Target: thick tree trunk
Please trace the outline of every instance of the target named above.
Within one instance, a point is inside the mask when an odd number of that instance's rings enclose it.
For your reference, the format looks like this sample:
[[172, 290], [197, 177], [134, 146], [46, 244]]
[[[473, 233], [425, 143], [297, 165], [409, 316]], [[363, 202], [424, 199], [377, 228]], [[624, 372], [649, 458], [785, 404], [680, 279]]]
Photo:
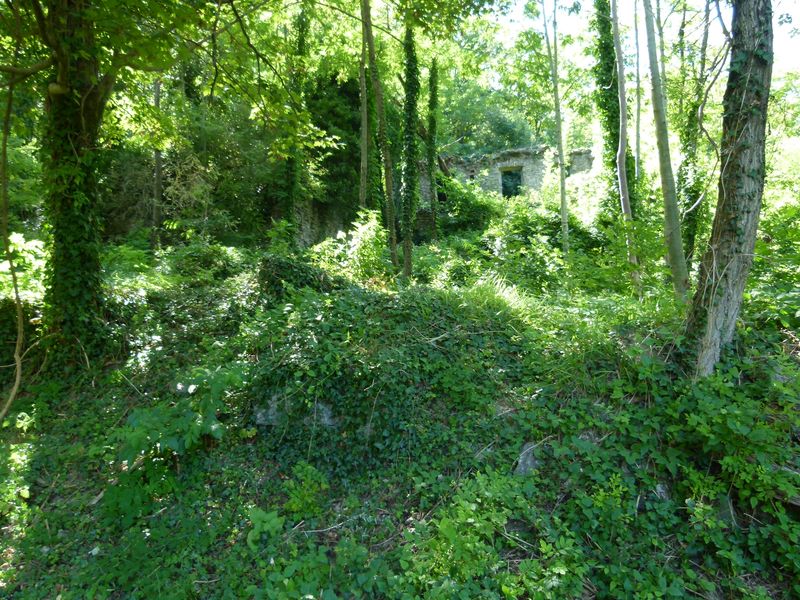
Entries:
[[640, 280], [637, 268], [638, 262], [634, 247], [632, 228], [633, 217], [631, 209], [628, 184], [626, 159], [627, 153], [627, 106], [624, 64], [624, 56], [621, 45], [617, 9], [617, 0], [611, 0], [611, 10], [612, 28], [616, 58], [620, 118], [619, 123], [619, 143], [616, 158], [616, 168], [621, 207], [626, 224], [626, 238], [629, 262], [633, 267], [631, 274], [635, 287], [639, 292]]
[[398, 265], [396, 228], [393, 189], [392, 163], [388, 139], [383, 91], [377, 66], [377, 62], [372, 25], [369, 0], [361, 0], [361, 11], [367, 39], [370, 77], [371, 77], [378, 121], [378, 140], [383, 162], [384, 186], [384, 210], [386, 225], [389, 233], [388, 237], [391, 259], [394, 266]]
[[667, 121], [661, 77], [657, 55], [653, 12], [650, 0], [644, 0], [645, 15], [652, 89], [652, 98], [658, 150], [662, 192], [664, 199], [665, 239], [667, 246], [673, 286], [676, 296], [680, 299], [685, 299], [688, 288], [688, 273], [682, 245], [680, 219], [678, 208], [675, 182], [670, 155]]
[[765, 135], [773, 56], [772, 8], [770, 0], [734, 0], [730, 71], [723, 104], [724, 111], [718, 200], [709, 247], [700, 264], [698, 286], [689, 316], [687, 330], [696, 340], [696, 376], [710, 375], [719, 359], [721, 348], [732, 340], [752, 259], [761, 206], [765, 173]]
[[362, 22], [362, 43], [359, 67], [360, 114], [360, 170], [359, 193], [359, 207], [363, 209], [367, 206], [368, 182], [369, 146], [369, 124], [368, 101], [366, 82], [366, 64], [367, 44], [365, 30]]
[[97, 212], [95, 161], [97, 135], [113, 81], [113, 76], [100, 77], [94, 34], [94, 25], [85, 2], [71, 0], [51, 9], [52, 37], [57, 48], [56, 80], [50, 83], [47, 101], [47, 123], [43, 142], [48, 158], [45, 166], [46, 202], [48, 222], [51, 229], [51, 249], [46, 300], [50, 330], [60, 334], [68, 345], [78, 342], [87, 353], [102, 345], [101, 329], [102, 307], [100, 253], [100, 224]]
[[544, 32], [550, 67], [551, 82], [555, 114], [555, 125], [556, 129], [559, 175], [560, 209], [561, 223], [562, 251], [565, 257], [569, 254], [569, 217], [566, 193], [566, 182], [565, 155], [563, 137], [563, 127], [558, 79], [558, 49], [557, 16], [558, 0], [553, 0], [553, 40], [551, 45], [548, 29], [546, 13], [545, 0], [541, 0], [542, 15]]

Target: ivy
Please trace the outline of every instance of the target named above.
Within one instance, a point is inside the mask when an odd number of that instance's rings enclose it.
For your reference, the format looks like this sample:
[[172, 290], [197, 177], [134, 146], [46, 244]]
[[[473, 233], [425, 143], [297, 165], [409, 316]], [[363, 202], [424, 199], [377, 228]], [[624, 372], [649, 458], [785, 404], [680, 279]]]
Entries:
[[403, 182], [402, 193], [402, 225], [404, 260], [404, 275], [409, 278], [411, 274], [411, 253], [415, 216], [419, 196], [418, 185], [417, 108], [420, 90], [418, 62], [415, 47], [413, 26], [407, 23], [404, 41], [405, 67], [405, 95], [403, 119], [403, 165], [402, 178]]
[[[595, 12], [593, 27], [596, 33], [596, 39], [593, 51], [596, 61], [592, 69], [595, 79], [594, 99], [598, 110], [598, 115], [604, 134], [604, 151], [603, 156], [607, 169], [609, 179], [607, 196], [603, 208], [606, 215], [619, 215], [619, 197], [616, 185], [616, 155], [619, 144], [619, 134], [620, 120], [618, 86], [616, 71], [616, 62], [611, 20], [610, 0], [594, 0]], [[630, 204], [633, 217], [637, 218], [641, 195], [639, 183], [636, 178], [634, 159], [628, 146], [625, 159], [627, 176], [629, 183]]]
[[436, 178], [437, 174], [436, 164], [437, 152], [437, 134], [438, 86], [438, 68], [437, 59], [434, 58], [430, 68], [429, 83], [428, 123], [427, 132], [426, 157], [427, 173], [430, 184], [430, 201], [433, 229], [433, 235], [435, 240], [437, 234], [438, 190]]

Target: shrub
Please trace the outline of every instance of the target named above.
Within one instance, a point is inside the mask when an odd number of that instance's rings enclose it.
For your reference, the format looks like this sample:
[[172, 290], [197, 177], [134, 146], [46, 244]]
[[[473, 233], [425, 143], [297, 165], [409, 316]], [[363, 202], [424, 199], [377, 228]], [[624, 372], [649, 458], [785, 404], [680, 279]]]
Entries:
[[561, 252], [552, 243], [545, 233], [547, 220], [538, 214], [527, 199], [521, 198], [509, 202], [506, 212], [502, 217], [494, 220], [484, 236], [482, 241], [492, 257], [491, 267], [510, 282], [532, 291], [540, 291], [555, 281], [562, 264]]
[[340, 231], [336, 237], [328, 239], [313, 247], [310, 252], [312, 259], [329, 272], [349, 277], [360, 282], [378, 281], [387, 278], [392, 270], [387, 251], [387, 232], [380, 222], [380, 217], [377, 211], [364, 210], [359, 213], [358, 217], [348, 232]]
[[240, 250], [211, 242], [208, 238], [201, 236], [196, 236], [189, 243], [172, 248], [167, 255], [173, 271], [198, 283], [227, 278], [237, 272], [244, 266], [246, 257]]
[[261, 260], [258, 275], [258, 280], [261, 291], [268, 299], [283, 299], [292, 290], [307, 288], [320, 292], [330, 292], [347, 286], [347, 281], [340, 277], [330, 275], [323, 269], [309, 264], [298, 259], [279, 255], [267, 254]]
[[502, 212], [501, 200], [496, 196], [483, 191], [474, 184], [465, 184], [453, 178], [443, 178], [440, 185], [446, 199], [443, 203], [439, 223], [439, 227], [443, 234], [447, 235], [469, 231], [483, 230], [493, 218], [498, 217]]

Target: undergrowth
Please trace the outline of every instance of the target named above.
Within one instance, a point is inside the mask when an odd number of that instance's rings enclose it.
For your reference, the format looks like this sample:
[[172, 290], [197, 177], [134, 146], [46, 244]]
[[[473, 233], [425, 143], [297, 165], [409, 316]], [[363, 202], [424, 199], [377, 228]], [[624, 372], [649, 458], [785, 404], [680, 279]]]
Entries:
[[518, 203], [477, 226], [466, 205], [445, 223], [451, 237], [416, 249], [416, 281], [394, 282], [376, 214], [365, 213], [355, 229], [304, 253], [272, 240], [265, 250], [229, 248], [206, 238], [156, 253], [132, 242], [106, 252], [106, 282], [116, 354], [107, 364], [90, 364], [64, 380], [31, 377], [14, 411], [3, 424], [0, 452], [0, 516], [2, 523], [0, 586], [3, 596], [25, 598], [352, 598], [791, 597], [800, 595], [798, 448], [800, 381], [797, 318], [782, 302], [792, 288], [770, 287], [772, 271], [760, 264], [738, 341], [713, 377], [693, 382], [674, 359], [682, 349], [680, 310], [653, 283], [640, 301], [630, 296], [625, 278], [616, 292], [599, 293], [587, 278], [601, 251], [591, 230], [575, 234], [581, 258], [561, 257], [551, 219]]

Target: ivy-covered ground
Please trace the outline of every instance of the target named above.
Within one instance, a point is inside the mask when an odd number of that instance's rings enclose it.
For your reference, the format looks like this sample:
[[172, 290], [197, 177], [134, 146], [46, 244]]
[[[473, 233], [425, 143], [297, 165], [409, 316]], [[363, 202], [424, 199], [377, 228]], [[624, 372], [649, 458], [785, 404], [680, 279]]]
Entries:
[[404, 283], [388, 275], [383, 235], [374, 215], [364, 217], [354, 232], [298, 254], [274, 235], [267, 248], [225, 246], [202, 239], [154, 254], [141, 237], [112, 248], [105, 257], [112, 355], [106, 362], [85, 361], [60, 378], [28, 372], [24, 392], [0, 431], [0, 596], [13, 598], [683, 598], [786, 598], [800, 595], [799, 449], [800, 333], [790, 262], [757, 265], [738, 342], [713, 377], [694, 383], [681, 369], [681, 313], [654, 272], [641, 301], [624, 286], [607, 291], [616, 274], [593, 254], [599, 242], [576, 224], [574, 242], [580, 253], [567, 265], [559, 258], [553, 220], [513, 207], [501, 215], [482, 206], [450, 216], [443, 241], [416, 247], [416, 280]]

